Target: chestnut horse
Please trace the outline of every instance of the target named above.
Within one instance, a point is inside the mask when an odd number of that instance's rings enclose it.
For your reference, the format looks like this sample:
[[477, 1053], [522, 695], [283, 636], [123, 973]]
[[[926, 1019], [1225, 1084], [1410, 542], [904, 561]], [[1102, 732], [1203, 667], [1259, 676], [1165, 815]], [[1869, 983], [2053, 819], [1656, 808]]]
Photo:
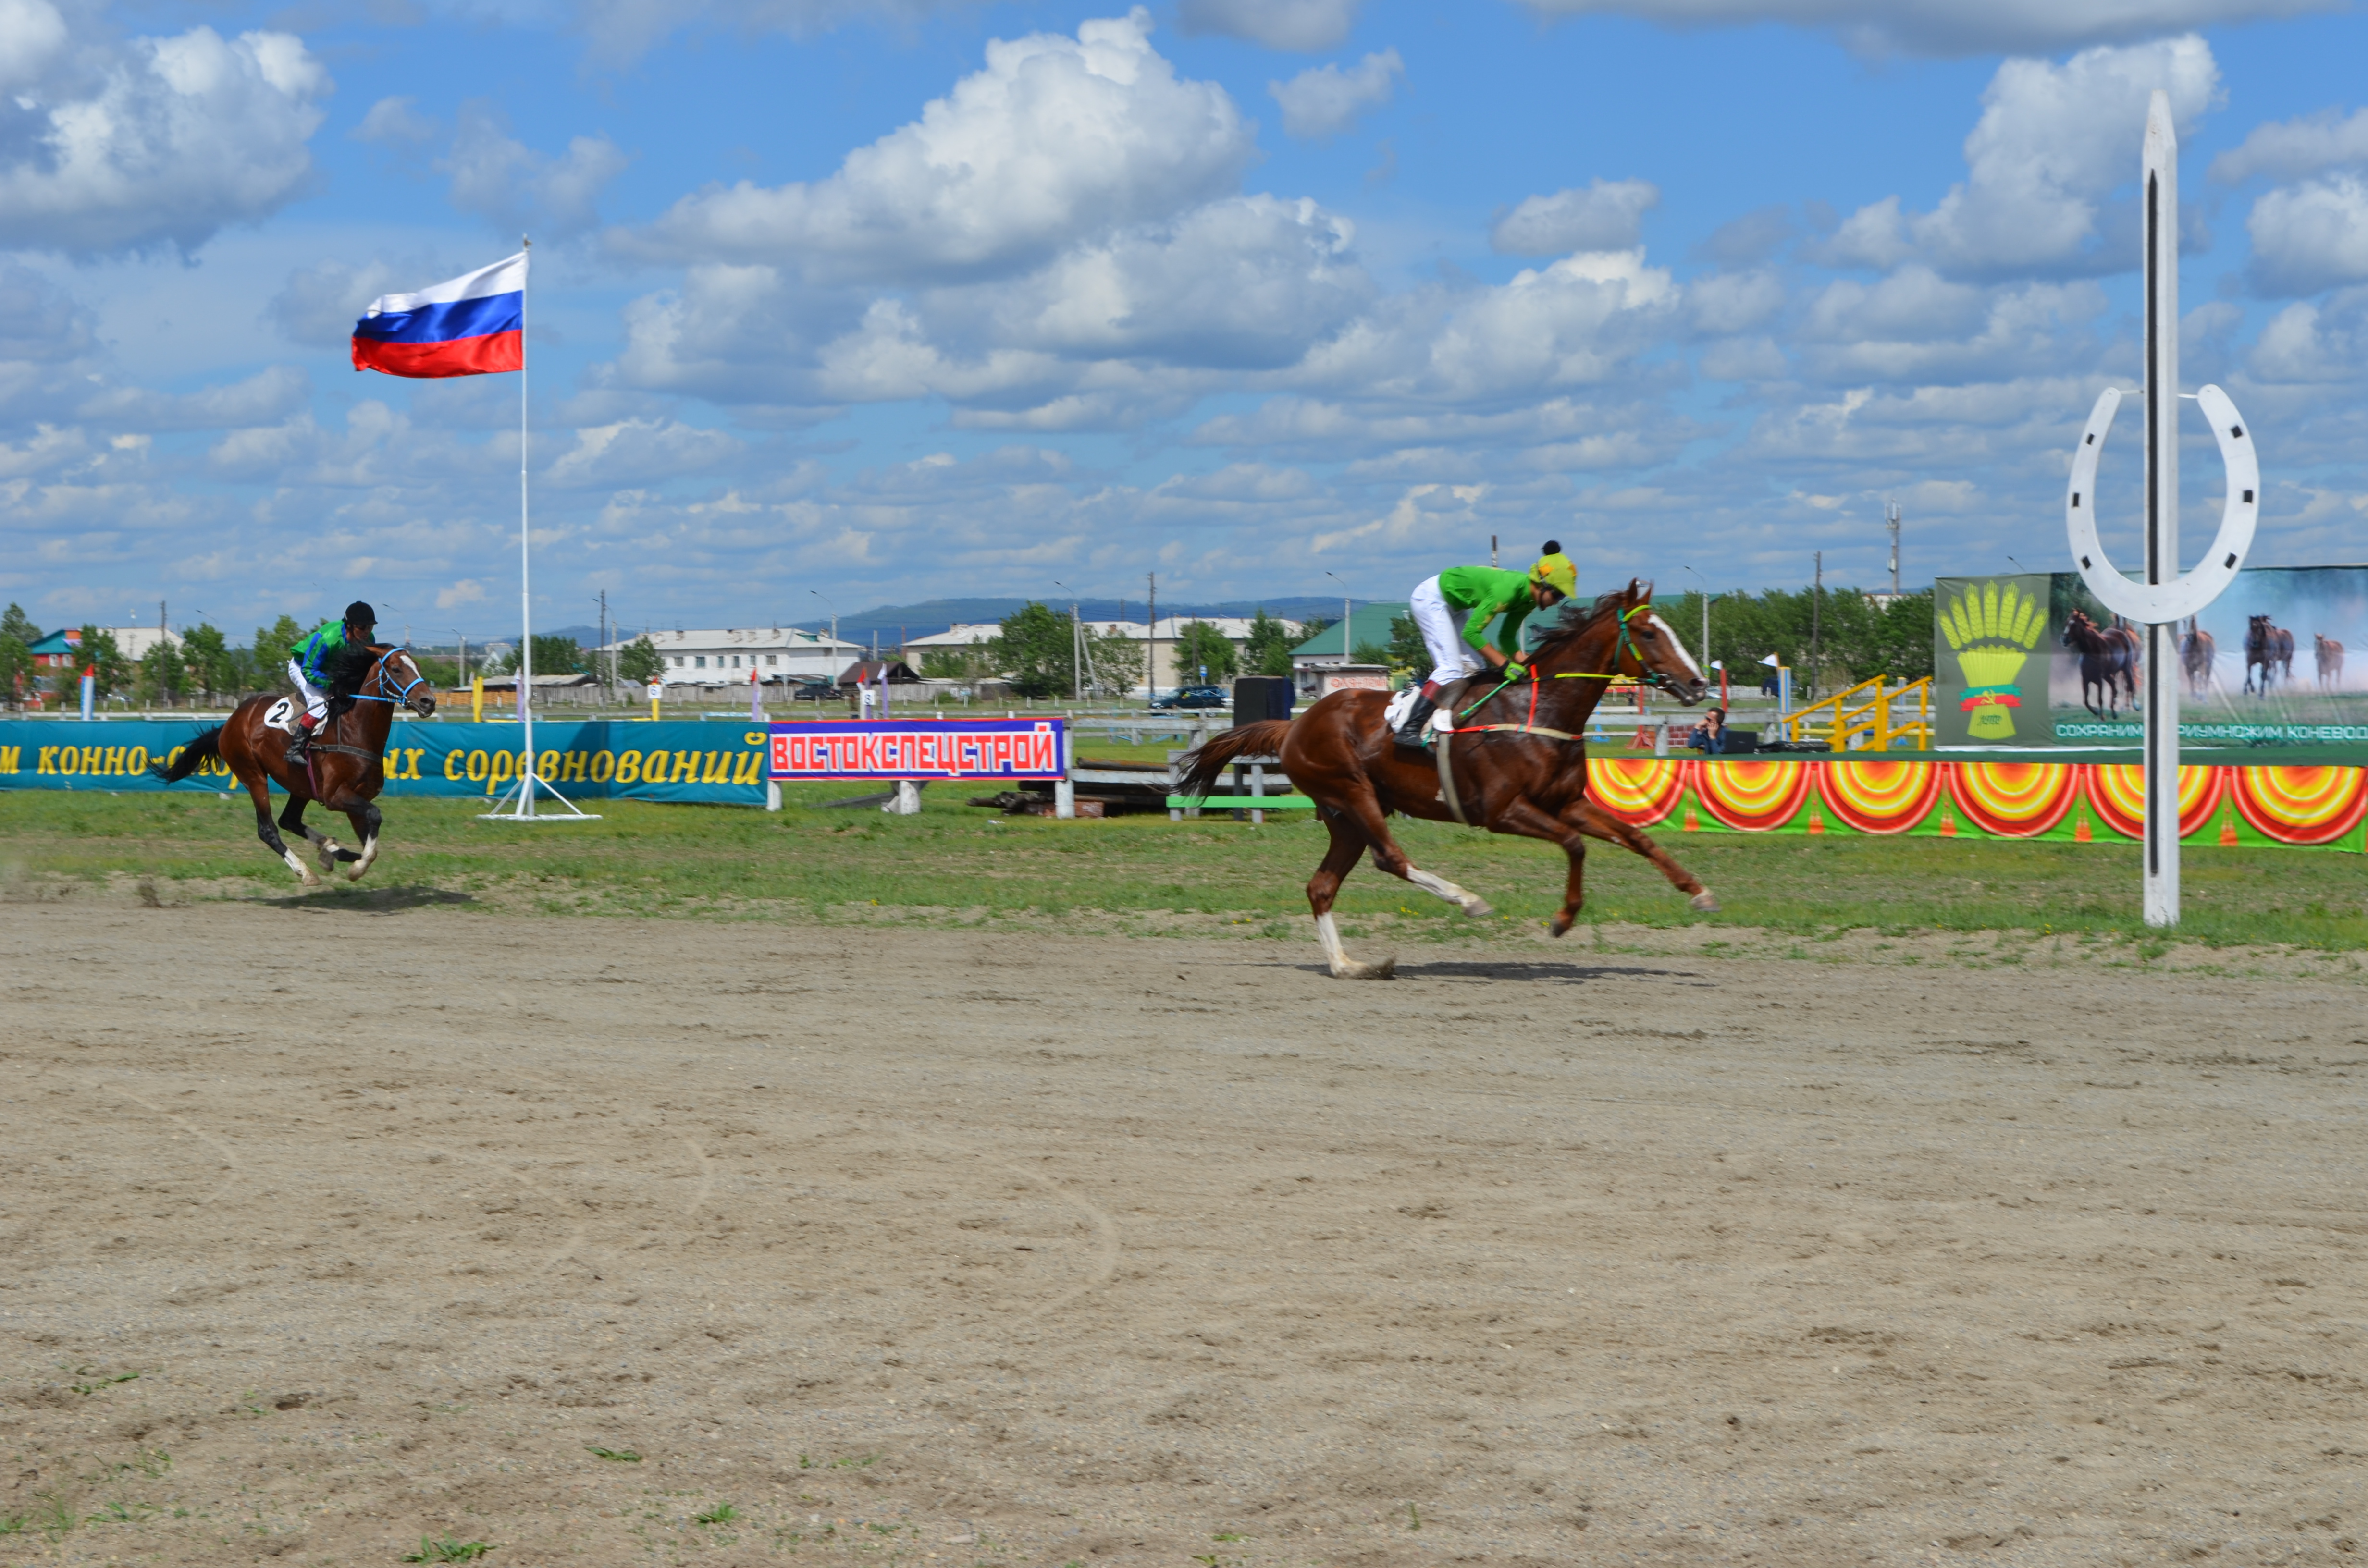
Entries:
[[1493, 913], [1485, 900], [1411, 863], [1386, 826], [1390, 811], [1552, 841], [1568, 858], [1565, 901], [1549, 926], [1557, 937], [1569, 930], [1582, 903], [1586, 836], [1614, 842], [1652, 860], [1698, 911], [1716, 911], [1716, 899], [1644, 834], [1586, 800], [1588, 772], [1582, 731], [1614, 676], [1662, 687], [1690, 706], [1703, 698], [1708, 683], [1668, 625], [1652, 609], [1650, 586], [1633, 582], [1547, 633], [1531, 658], [1531, 679], [1508, 684], [1493, 672], [1479, 676], [1466, 690], [1486, 695], [1460, 706], [1453, 733], [1432, 744], [1448, 746], [1450, 791], [1443, 793], [1437, 755], [1398, 746], [1384, 719], [1385, 693], [1334, 691], [1295, 719], [1248, 724], [1217, 736], [1183, 760], [1182, 794], [1202, 795], [1236, 756], [1278, 754], [1293, 785], [1312, 798], [1330, 835], [1330, 849], [1307, 886], [1312, 913], [1334, 977], [1390, 978], [1395, 960], [1363, 964], [1346, 956], [1331, 912], [1339, 883], [1369, 847], [1377, 868], [1480, 916]]
[[[2110, 627], [2098, 627], [2081, 609], [2072, 609], [2063, 637], [2064, 644], [2079, 653], [2084, 706], [2096, 717], [2109, 719], [2117, 717], [2119, 696], [2125, 694], [2132, 709], [2137, 708], [2135, 674], [2141, 659], [2143, 643], [2136, 631], [2117, 620]], [[2090, 693], [2101, 689], [2104, 707], [2100, 710]]]
[[[382, 759], [397, 702], [424, 718], [433, 715], [435, 699], [408, 652], [398, 646], [372, 645], [362, 651], [372, 660], [353, 692], [333, 698], [327, 720], [311, 747], [308, 766], [292, 769], [285, 761], [290, 734], [265, 722], [273, 706], [295, 699], [267, 695], [247, 698], [224, 723], [196, 737], [166, 766], [151, 769], [169, 784], [190, 777], [206, 758], [218, 757], [250, 792], [256, 807], [258, 837], [293, 869], [306, 888], [320, 886], [320, 880], [283, 839], [279, 829], [301, 835], [316, 847], [324, 872], [348, 862], [350, 879], [359, 881], [378, 856], [381, 815], [373, 800], [384, 784]], [[362, 846], [359, 853], [304, 823], [305, 809], [314, 801], [346, 814]], [[271, 783], [278, 782], [290, 797], [275, 826], [268, 801]]]

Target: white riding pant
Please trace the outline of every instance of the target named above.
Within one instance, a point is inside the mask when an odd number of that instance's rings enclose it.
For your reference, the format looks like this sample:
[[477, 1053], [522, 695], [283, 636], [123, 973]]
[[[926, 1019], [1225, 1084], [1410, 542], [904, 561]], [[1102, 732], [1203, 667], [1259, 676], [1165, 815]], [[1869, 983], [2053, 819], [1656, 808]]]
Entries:
[[299, 663], [292, 656], [288, 662], [288, 673], [304, 699], [306, 710], [316, 726], [325, 714], [328, 698], [313, 684]]
[[1410, 613], [1421, 633], [1434, 667], [1429, 679], [1442, 686], [1485, 668], [1486, 661], [1463, 639], [1454, 609], [1445, 598], [1436, 575], [1418, 585], [1410, 595]]

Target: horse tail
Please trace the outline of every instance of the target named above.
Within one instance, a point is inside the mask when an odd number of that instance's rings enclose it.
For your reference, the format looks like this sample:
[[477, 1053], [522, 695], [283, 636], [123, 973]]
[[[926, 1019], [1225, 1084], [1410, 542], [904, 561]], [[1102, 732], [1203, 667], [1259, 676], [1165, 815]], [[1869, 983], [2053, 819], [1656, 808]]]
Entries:
[[1222, 733], [1179, 760], [1178, 794], [1194, 798], [1204, 798], [1224, 769], [1242, 756], [1270, 756], [1279, 752], [1290, 727], [1290, 721], [1266, 721], [1247, 724]]
[[150, 765], [149, 772], [167, 783], [178, 782], [191, 776], [207, 759], [218, 759], [222, 725], [203, 732], [190, 741], [169, 765], [161, 762]]

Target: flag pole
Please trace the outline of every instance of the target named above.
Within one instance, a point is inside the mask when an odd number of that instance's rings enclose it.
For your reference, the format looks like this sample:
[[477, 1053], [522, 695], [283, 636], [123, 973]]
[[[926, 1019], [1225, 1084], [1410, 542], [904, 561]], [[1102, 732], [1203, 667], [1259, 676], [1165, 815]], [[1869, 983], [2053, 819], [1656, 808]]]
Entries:
[[[509, 810], [486, 813], [486, 818], [523, 822], [559, 822], [598, 819], [570, 802], [552, 785], [537, 778], [531, 697], [532, 664], [531, 635], [529, 456], [528, 347], [527, 317], [531, 293], [530, 238], [522, 238], [522, 253], [529, 257], [520, 297], [519, 372], [521, 625], [518, 695], [524, 745], [517, 781], [518, 798]], [[537, 815], [535, 792], [538, 785], [573, 813], [567, 816]]]

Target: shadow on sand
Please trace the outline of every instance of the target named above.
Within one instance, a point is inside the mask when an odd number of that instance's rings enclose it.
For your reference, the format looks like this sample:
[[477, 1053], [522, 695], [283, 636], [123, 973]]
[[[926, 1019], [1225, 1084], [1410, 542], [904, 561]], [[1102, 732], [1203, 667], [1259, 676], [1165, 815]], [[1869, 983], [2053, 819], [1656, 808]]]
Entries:
[[327, 913], [381, 914], [429, 907], [473, 904], [476, 901], [469, 894], [425, 886], [386, 886], [365, 889], [333, 883], [315, 890], [257, 901], [270, 907]]
[[[1643, 978], [1670, 979], [1709, 988], [1716, 983], [1697, 971], [1670, 970], [1636, 964], [1583, 963], [1555, 960], [1471, 960], [1409, 961], [1401, 954], [1395, 971], [1396, 980], [1432, 980], [1474, 983], [1495, 982], [1521, 983], [1584, 983], [1597, 980]], [[1283, 964], [1303, 972], [1323, 975], [1328, 971], [1322, 962]]]

